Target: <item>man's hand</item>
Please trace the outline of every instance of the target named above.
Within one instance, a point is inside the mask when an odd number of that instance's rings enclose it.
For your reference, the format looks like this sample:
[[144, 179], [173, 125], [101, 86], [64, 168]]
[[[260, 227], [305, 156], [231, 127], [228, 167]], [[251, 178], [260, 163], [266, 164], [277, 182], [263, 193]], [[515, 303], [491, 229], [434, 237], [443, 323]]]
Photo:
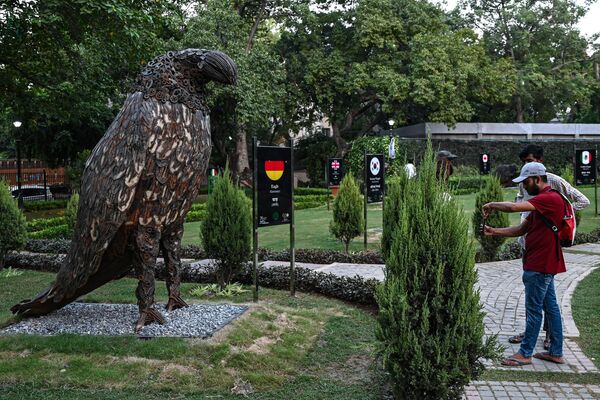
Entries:
[[482, 214], [484, 219], [487, 219], [489, 216], [492, 210], [492, 203], [488, 203], [482, 206]]
[[484, 226], [484, 236], [494, 236], [494, 231], [492, 227], [485, 225]]

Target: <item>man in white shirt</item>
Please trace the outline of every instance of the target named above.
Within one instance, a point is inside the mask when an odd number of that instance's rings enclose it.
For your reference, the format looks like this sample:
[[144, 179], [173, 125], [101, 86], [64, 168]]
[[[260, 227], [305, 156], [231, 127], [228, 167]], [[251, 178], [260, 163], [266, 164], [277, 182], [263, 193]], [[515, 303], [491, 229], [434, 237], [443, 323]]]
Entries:
[[404, 167], [408, 178], [410, 179], [416, 176], [416, 168], [412, 160], [408, 160], [407, 164]]

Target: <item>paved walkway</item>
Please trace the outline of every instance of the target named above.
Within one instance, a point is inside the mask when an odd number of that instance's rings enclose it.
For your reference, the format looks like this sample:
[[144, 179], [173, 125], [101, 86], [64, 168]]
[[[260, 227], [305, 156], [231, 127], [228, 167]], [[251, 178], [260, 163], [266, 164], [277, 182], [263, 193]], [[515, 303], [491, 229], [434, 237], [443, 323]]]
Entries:
[[[518, 349], [518, 345], [510, 345], [507, 340], [509, 336], [524, 330], [525, 323], [524, 290], [521, 278], [522, 266], [520, 260], [476, 264], [479, 276], [478, 286], [485, 315], [484, 323], [487, 334], [497, 334], [500, 343], [506, 346], [505, 356], [513, 355]], [[565, 258], [567, 265], [567, 272], [556, 276], [555, 283], [563, 320], [563, 328], [565, 333], [564, 354], [567, 364], [559, 365], [534, 359], [533, 364], [519, 369], [525, 371], [539, 372], [598, 373], [598, 369], [590, 359], [586, 357], [573, 339], [580, 335], [573, 319], [571, 309], [571, 299], [577, 284], [600, 265], [600, 244], [583, 244], [565, 250]], [[467, 388], [466, 399], [581, 399], [600, 398], [600, 387], [595, 385], [583, 385], [543, 382], [538, 383], [514, 382], [474, 382]], [[340, 276], [357, 276], [384, 280], [384, 266], [379, 264], [374, 265], [335, 263], [327, 265], [302, 263], [296, 263], [297, 266], [334, 274]], [[290, 264], [286, 262], [266, 261], [265, 268]], [[488, 368], [516, 370], [489, 363]], [[542, 335], [536, 351], [542, 351]]]

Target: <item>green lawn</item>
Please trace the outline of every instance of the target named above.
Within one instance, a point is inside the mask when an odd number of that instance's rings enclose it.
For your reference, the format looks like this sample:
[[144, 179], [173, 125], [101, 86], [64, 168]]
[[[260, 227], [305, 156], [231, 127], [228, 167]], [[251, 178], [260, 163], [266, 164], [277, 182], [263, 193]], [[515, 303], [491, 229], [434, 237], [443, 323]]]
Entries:
[[[315, 248], [330, 249], [344, 251], [342, 243], [336, 240], [329, 232], [329, 224], [332, 218], [332, 211], [328, 211], [326, 206], [317, 208], [301, 210], [295, 212], [296, 224], [296, 248]], [[271, 227], [259, 228], [259, 246], [279, 250], [289, 248], [289, 224]], [[368, 213], [369, 248], [374, 249], [380, 247], [380, 237], [382, 225], [382, 216], [381, 205], [370, 205]], [[600, 226], [600, 216], [594, 216], [594, 187], [587, 187], [580, 190], [591, 200], [591, 205], [584, 210], [581, 225], [577, 229], [582, 232], [588, 232]], [[200, 222], [186, 223], [182, 245], [200, 244], [199, 234]], [[475, 208], [475, 194], [454, 196], [461, 205], [470, 220]], [[363, 249], [363, 236], [354, 239], [349, 248], [354, 251]], [[514, 201], [517, 193], [516, 189], [505, 189], [505, 201]], [[511, 224], [518, 224], [520, 218], [518, 213], [509, 214]]]
[[[333, 299], [301, 293], [292, 299], [285, 291], [261, 289], [261, 302], [252, 303], [250, 291], [228, 300], [221, 298], [201, 301], [245, 303], [251, 308], [233, 324], [210, 340], [171, 338], [140, 340], [133, 336], [121, 337], [91, 337], [72, 335], [44, 336], [0, 336], [0, 399], [77, 399], [85, 397], [98, 399], [237, 398], [230, 391], [237, 384], [247, 382], [257, 393], [248, 397], [256, 399], [288, 399], [292, 392], [294, 399], [381, 399], [384, 389], [382, 372], [375, 368], [375, 319], [371, 312]], [[39, 291], [54, 278], [54, 274], [24, 271], [20, 276], [0, 277], [0, 326], [13, 320], [7, 310], [9, 306]], [[104, 286], [85, 297], [85, 301], [120, 302], [135, 302], [136, 279], [123, 279]], [[157, 282], [157, 301], [166, 302], [165, 283]], [[200, 302], [190, 298], [189, 290], [196, 285], [182, 284], [183, 297], [192, 302]]]

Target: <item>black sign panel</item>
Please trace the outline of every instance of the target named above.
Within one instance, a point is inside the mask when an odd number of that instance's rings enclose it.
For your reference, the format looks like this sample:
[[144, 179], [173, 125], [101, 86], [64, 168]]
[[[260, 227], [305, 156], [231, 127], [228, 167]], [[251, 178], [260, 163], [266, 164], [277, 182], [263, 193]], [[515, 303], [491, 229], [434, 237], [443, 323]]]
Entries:
[[258, 225], [259, 227], [291, 223], [292, 201], [292, 186], [291, 148], [287, 147], [265, 147], [257, 146], [257, 169]]
[[479, 162], [480, 170], [480, 174], [485, 175], [489, 174], [491, 169], [491, 165], [490, 156], [488, 153], [481, 153], [480, 156]]
[[596, 182], [597, 174], [596, 149], [589, 149], [587, 150], [576, 150], [575, 165], [575, 177], [577, 185], [586, 184], [592, 184]]
[[328, 184], [329, 187], [336, 186], [340, 185], [344, 175], [344, 166], [342, 158], [330, 158], [328, 162], [327, 170]]
[[383, 201], [384, 187], [384, 158], [383, 154], [367, 154], [365, 157], [365, 180], [367, 192], [367, 203], [374, 203]]

